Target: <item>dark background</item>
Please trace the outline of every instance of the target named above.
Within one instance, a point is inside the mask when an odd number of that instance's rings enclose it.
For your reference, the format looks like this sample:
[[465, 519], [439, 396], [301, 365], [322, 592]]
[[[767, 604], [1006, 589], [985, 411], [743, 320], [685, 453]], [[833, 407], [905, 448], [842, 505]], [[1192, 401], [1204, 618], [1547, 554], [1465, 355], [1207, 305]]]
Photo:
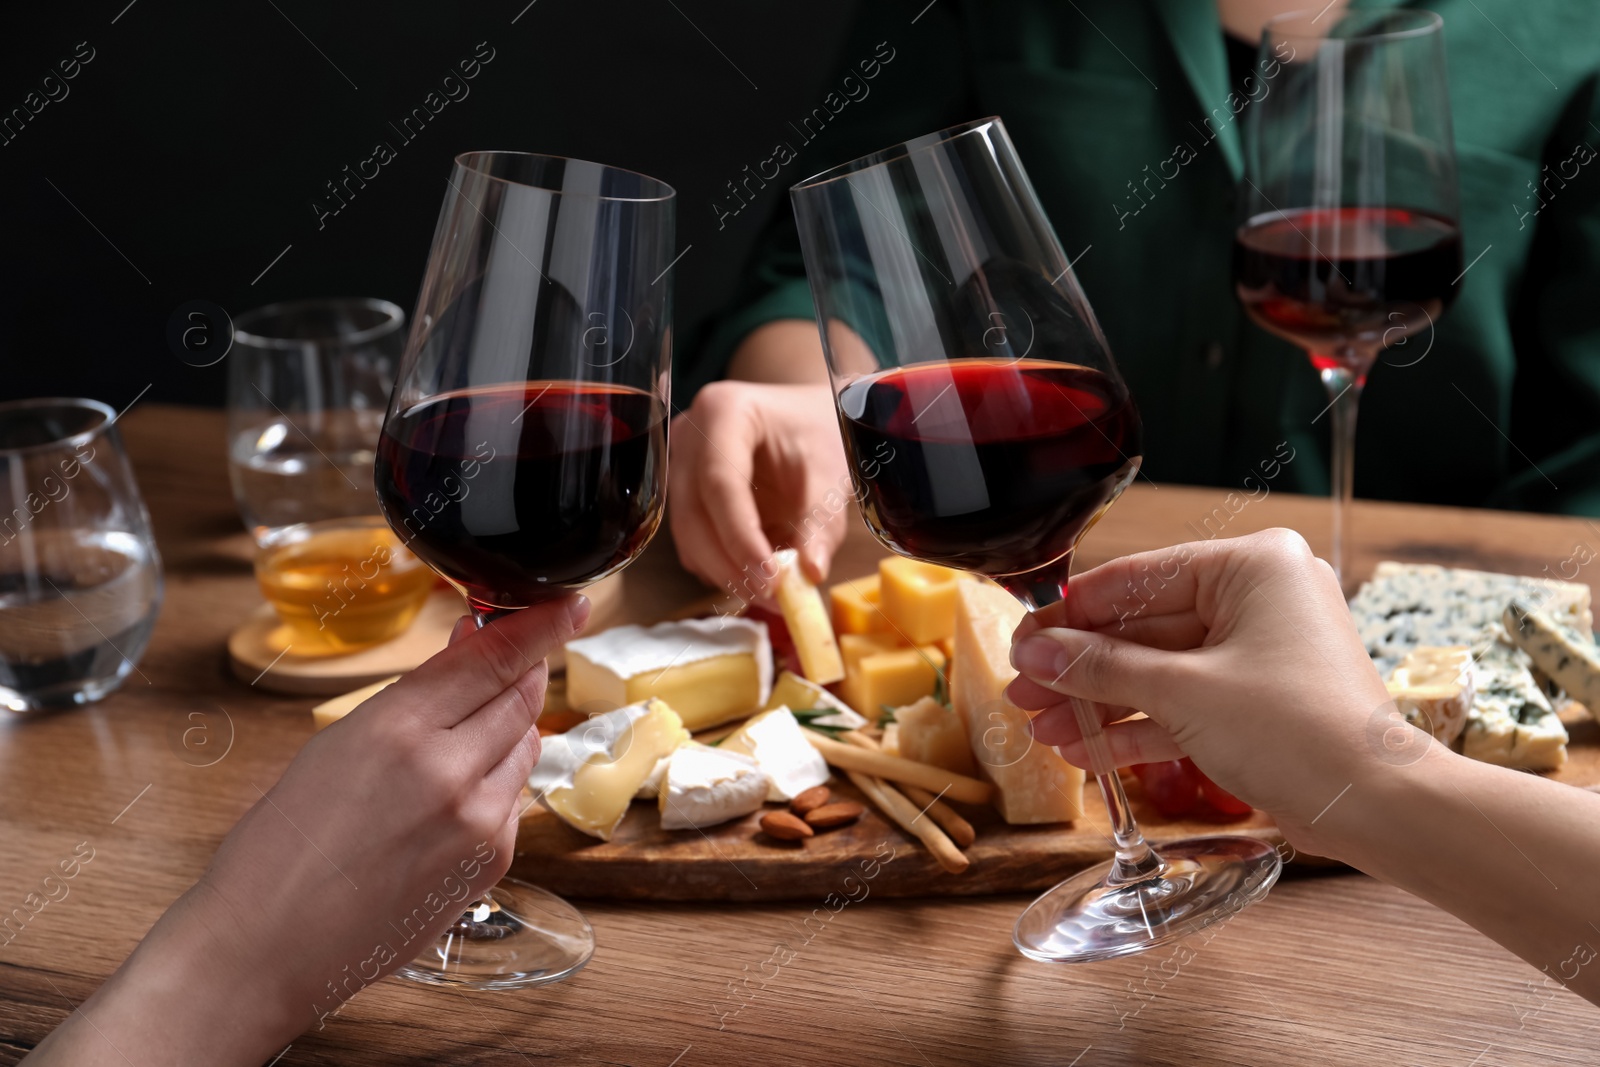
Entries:
[[[0, 41], [0, 114], [8, 114], [85, 41], [95, 56], [0, 152], [0, 399], [57, 394], [93, 396], [120, 410], [150, 385], [144, 399], [219, 405], [224, 397], [225, 365], [191, 368], [168, 349], [166, 327], [175, 309], [193, 299], [213, 302], [234, 315], [273, 301], [314, 296], [377, 296], [412, 311], [452, 158], [465, 150], [508, 149], [574, 156], [643, 171], [678, 189], [678, 250], [689, 249], [675, 268], [679, 369], [694, 359], [697, 336], [732, 288], [750, 244], [785, 194], [777, 183], [721, 230], [711, 203], [744, 166], [764, 159], [790, 119], [818, 103], [854, 4], [715, 0], [500, 0], [477, 4], [252, 0], [221, 4], [182, 0], [99, 0], [12, 12]], [[450, 103], [408, 144], [391, 129], [482, 43], [495, 51], [460, 101]], [[325, 184], [367, 157], [381, 139], [398, 155], [319, 230], [313, 200], [328, 201]], [[790, 169], [796, 179], [832, 163], [824, 133]]]

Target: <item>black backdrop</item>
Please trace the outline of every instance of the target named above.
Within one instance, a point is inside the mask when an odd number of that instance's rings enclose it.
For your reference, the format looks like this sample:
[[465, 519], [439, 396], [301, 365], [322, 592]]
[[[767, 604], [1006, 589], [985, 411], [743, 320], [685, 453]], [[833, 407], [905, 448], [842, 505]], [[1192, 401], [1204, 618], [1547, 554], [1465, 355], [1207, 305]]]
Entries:
[[[734, 0], [503, 0], [481, 3], [141, 0], [95, 0], [11, 10], [0, 47], [0, 175], [0, 398], [58, 394], [94, 396], [120, 410], [149, 386], [145, 399], [216, 404], [223, 399], [226, 366], [190, 367], [167, 346], [167, 321], [188, 300], [209, 300], [233, 314], [280, 299], [339, 295], [384, 296], [411, 312], [452, 159], [464, 149], [512, 149], [569, 155], [636, 169], [670, 182], [679, 192], [677, 291], [678, 358], [693, 358], [694, 337], [730, 290], [756, 232], [785, 194], [776, 184], [721, 229], [711, 203], [743, 166], [763, 159], [790, 116], [813, 107], [854, 5]], [[381, 140], [395, 153], [363, 187], [345, 180]], [[345, 208], [320, 218], [332, 206], [327, 182], [339, 182]], [[420, 107], [429, 122], [397, 131], [405, 117]], [[488, 55], [469, 82], [458, 65]], [[825, 142], [810, 151], [827, 164]]]

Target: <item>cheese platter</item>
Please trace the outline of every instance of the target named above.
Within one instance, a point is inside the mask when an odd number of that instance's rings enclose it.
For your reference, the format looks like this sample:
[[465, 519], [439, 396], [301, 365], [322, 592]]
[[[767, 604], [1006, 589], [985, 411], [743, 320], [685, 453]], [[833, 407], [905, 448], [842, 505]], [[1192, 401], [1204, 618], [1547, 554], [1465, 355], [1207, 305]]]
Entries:
[[[749, 605], [710, 616], [604, 628], [569, 643], [541, 720], [545, 753], [530, 779], [512, 873], [564, 896], [630, 900], [804, 900], [840, 891], [843, 878], [867, 878], [882, 896], [973, 895], [1037, 891], [1112, 855], [1109, 819], [1098, 796], [1084, 797], [1084, 774], [1030, 737], [1027, 714], [1004, 701], [1010, 636], [1023, 610], [999, 587], [952, 571], [891, 556], [873, 576], [842, 581], [823, 593], [800, 576], [791, 553], [778, 558], [777, 611]], [[1384, 758], [1410, 760], [1418, 746], [1387, 751], [1404, 722], [1469, 756], [1581, 786], [1600, 786], [1600, 724], [1570, 693], [1600, 700], [1600, 665], [1586, 585], [1432, 566], [1384, 563], [1350, 603], [1359, 631], [1394, 700], [1392, 714], [1375, 718], [1371, 740]], [[1213, 834], [1243, 835], [1272, 843], [1294, 860], [1275, 825], [1183, 761], [1123, 770], [1124, 785], [1151, 844]], [[377, 686], [318, 708], [319, 726], [348, 710]]]

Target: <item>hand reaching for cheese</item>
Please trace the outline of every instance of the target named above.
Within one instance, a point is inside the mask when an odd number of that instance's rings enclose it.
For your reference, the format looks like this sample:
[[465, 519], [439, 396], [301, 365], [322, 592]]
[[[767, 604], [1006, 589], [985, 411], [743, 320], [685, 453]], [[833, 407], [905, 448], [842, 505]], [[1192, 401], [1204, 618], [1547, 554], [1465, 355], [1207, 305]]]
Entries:
[[179, 1064], [260, 1064], [306, 1028], [318, 1026], [356, 992], [427, 949], [477, 895], [502, 877], [512, 858], [521, 790], [540, 752], [537, 721], [546, 689], [546, 655], [582, 627], [590, 612], [587, 599], [573, 597], [515, 613], [477, 631], [459, 625], [449, 647], [309, 740], [278, 780], [229, 832], [202, 878], [172, 906], [116, 974], [30, 1056], [30, 1063], [121, 1063], [116, 1046]]
[[1359, 639], [1331, 567], [1314, 557], [1299, 534], [1278, 529], [1235, 539], [1210, 541], [1126, 557], [1072, 578], [1067, 599], [1027, 617], [1016, 632], [1012, 660], [1022, 674], [1008, 689], [1009, 699], [1025, 709], [1045, 709], [1032, 723], [1036, 740], [1060, 746], [1068, 761], [1089, 765], [1075, 716], [1063, 694], [1098, 701], [1113, 721], [1136, 709], [1149, 717], [1109, 724], [1104, 731], [1117, 765], [1167, 761], [1186, 755], [1222, 788], [1272, 814], [1290, 836], [1310, 825], [1330, 798], [1377, 759], [1364, 738], [1371, 717], [1390, 697]]
[[834, 415], [832, 391], [827, 384], [765, 384], [721, 380], [703, 388], [688, 411], [673, 420], [669, 472], [669, 514], [673, 537], [682, 565], [710, 584], [747, 600], [762, 595], [777, 574], [770, 559], [779, 544], [798, 549], [804, 571], [813, 582], [823, 581], [852, 514], [852, 488]]

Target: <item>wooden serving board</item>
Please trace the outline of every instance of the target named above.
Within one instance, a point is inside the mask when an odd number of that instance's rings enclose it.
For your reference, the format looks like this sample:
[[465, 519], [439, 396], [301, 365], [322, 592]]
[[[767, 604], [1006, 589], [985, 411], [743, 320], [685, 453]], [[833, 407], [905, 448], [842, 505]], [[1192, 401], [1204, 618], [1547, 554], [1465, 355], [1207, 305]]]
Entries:
[[[960, 875], [945, 872], [922, 845], [886, 819], [837, 773], [830, 787], [837, 796], [862, 802], [868, 811], [855, 825], [821, 833], [802, 843], [777, 842], [758, 830], [759, 812], [744, 819], [699, 831], [662, 831], [655, 804], [636, 801], [611, 842], [601, 842], [567, 826], [539, 804], [530, 809], [521, 822], [512, 874], [566, 897], [618, 900], [709, 901], [821, 900], [830, 893], [845, 894], [859, 884], [861, 866], [875, 859], [882, 865], [870, 880], [873, 894], [888, 897], [960, 896], [1042, 891], [1079, 869], [1108, 859], [1113, 854], [1107, 812], [1092, 782], [1085, 788], [1086, 817], [1073, 825], [1009, 826], [990, 808], [956, 805], [976, 827], [978, 840], [966, 851], [972, 865]], [[1164, 819], [1145, 800], [1136, 778], [1124, 771], [1123, 780], [1143, 832], [1153, 845], [1203, 835], [1244, 835], [1279, 845], [1284, 839], [1270, 818], [1259, 812], [1233, 822]], [[1568, 763], [1548, 777], [1580, 787], [1600, 786], [1600, 725], [1579, 705], [1571, 704], [1561, 713], [1571, 735]], [[1295, 857], [1297, 864], [1327, 865], [1317, 858]]]

